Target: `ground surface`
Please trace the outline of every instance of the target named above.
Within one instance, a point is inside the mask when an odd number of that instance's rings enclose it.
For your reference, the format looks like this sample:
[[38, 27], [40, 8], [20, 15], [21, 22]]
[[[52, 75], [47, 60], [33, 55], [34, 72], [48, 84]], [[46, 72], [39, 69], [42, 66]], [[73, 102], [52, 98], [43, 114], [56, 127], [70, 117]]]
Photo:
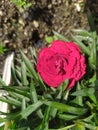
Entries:
[[[88, 7], [93, 10], [93, 14], [95, 14], [95, 12], [98, 16], [98, 5], [97, 0], [92, 1], [82, 0], [31, 0], [27, 1], [32, 3], [32, 7], [28, 8], [22, 12], [21, 13], [18, 7], [14, 4], [13, 4], [12, 0], [0, 0], [0, 43], [11, 50], [15, 50], [16, 51], [20, 49], [20, 48], [26, 50], [29, 46], [33, 46], [38, 47], [40, 43], [40, 45], [44, 44], [45, 41], [45, 37], [53, 34], [52, 32], [53, 30], [58, 32], [70, 38], [70, 33], [71, 33], [73, 29], [81, 28], [89, 30], [89, 27], [87, 19], [87, 9]], [[1, 56], [1, 60], [2, 62], [2, 58]]]
[[28, 9], [21, 13], [14, 3], [12, 3], [11, 0], [1, 0], [0, 5], [0, 42], [5, 46], [7, 47], [16, 49], [21, 48], [26, 48], [30, 45], [32, 46], [38, 42], [40, 39], [40, 43], [45, 37], [45, 36], [52, 35], [52, 30], [54, 30], [66, 36], [69, 36], [72, 29], [81, 28], [88, 28], [87, 15], [85, 10], [84, 12], [85, 2], [86, 1], [80, 0], [35, 0], [31, 0], [32, 6]]

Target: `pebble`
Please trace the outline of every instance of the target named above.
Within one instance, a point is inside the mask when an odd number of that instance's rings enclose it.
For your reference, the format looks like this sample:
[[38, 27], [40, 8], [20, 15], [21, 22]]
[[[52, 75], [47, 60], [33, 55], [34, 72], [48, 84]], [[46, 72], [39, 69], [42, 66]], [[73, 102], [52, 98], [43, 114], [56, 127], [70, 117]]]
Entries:
[[34, 27], [37, 28], [39, 27], [39, 23], [35, 20], [33, 22]]
[[81, 8], [79, 4], [75, 4], [77, 12], [80, 12], [81, 10]]
[[19, 19], [19, 24], [20, 24], [24, 26], [24, 21], [21, 19]]
[[9, 40], [4, 40], [4, 44], [6, 44], [10, 42]]
[[26, 29], [24, 32], [25, 37], [26, 36], [28, 36], [28, 33]]
[[0, 9], [0, 16], [3, 16], [3, 13]]
[[23, 14], [23, 18], [26, 19], [28, 19], [29, 15], [29, 13], [28, 12], [24, 12]]
[[52, 4], [49, 4], [48, 7], [48, 9], [51, 9], [52, 8]]

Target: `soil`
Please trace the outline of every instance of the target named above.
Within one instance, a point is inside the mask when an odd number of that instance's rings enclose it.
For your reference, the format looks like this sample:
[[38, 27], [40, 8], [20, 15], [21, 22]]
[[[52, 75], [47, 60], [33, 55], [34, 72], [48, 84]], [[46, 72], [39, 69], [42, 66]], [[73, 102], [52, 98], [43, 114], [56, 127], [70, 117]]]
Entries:
[[71, 29], [82, 28], [88, 28], [87, 15], [84, 11], [85, 2], [82, 0], [37, 0], [31, 0], [32, 6], [22, 12], [19, 11], [19, 8], [15, 7], [17, 6], [10, 1], [12, 0], [1, 0], [0, 5], [0, 42], [5, 46], [11, 49], [27, 48], [30, 44], [32, 46], [35, 44], [40, 40], [40, 42], [44, 40], [45, 36], [47, 36], [52, 35], [52, 31], [54, 30], [66, 36], [70, 35], [70, 32], [73, 30]]
[[53, 35], [53, 30], [61, 34], [70, 38], [70, 34], [71, 34], [73, 29], [82, 28], [88, 30], [89, 30], [89, 27], [87, 17], [87, 8], [89, 7], [92, 11], [96, 18], [95, 12], [98, 16], [98, 4], [97, 0], [93, 0], [93, 4], [91, 0], [28, 0], [27, 2], [33, 3], [30, 7], [26, 9], [22, 12], [20, 10], [12, 1], [13, 0], [1, 0], [0, 3], [0, 43], [5, 47], [11, 50], [19, 51], [17, 50], [22, 49], [23, 49], [27, 52], [29, 46], [40, 47], [44, 45], [45, 43], [45, 37], [48, 36]]

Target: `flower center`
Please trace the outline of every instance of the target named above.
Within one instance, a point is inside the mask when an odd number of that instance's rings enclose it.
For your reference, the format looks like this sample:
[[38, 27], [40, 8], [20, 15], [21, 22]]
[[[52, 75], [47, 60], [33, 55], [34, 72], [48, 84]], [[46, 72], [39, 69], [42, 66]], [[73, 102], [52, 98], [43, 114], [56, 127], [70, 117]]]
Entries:
[[62, 58], [58, 59], [55, 61], [55, 66], [58, 74], [63, 75], [67, 74], [66, 73], [65, 67], [66, 67], [68, 63], [66, 59]]

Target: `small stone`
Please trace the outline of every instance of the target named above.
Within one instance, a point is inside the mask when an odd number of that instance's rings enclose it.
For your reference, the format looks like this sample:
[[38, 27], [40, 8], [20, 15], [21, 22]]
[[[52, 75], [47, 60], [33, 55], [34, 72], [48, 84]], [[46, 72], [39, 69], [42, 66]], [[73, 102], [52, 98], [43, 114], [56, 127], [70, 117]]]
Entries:
[[4, 40], [4, 44], [6, 44], [10, 42], [9, 40]]
[[58, 4], [61, 4], [63, 2], [60, 0], [56, 2], [58, 2]]
[[21, 19], [19, 19], [19, 24], [20, 24], [24, 26], [24, 21]]
[[42, 34], [40, 34], [40, 38], [43, 38], [45, 36]]
[[3, 16], [3, 13], [0, 9], [0, 16]]
[[79, 4], [75, 4], [77, 12], [80, 12], [81, 10], [81, 6]]
[[39, 23], [35, 20], [33, 22], [34, 27], [37, 28], [39, 27]]
[[28, 19], [29, 15], [29, 13], [28, 12], [24, 12], [23, 14], [23, 18], [26, 19]]
[[28, 36], [28, 33], [26, 29], [24, 32], [25, 37], [26, 36]]
[[48, 9], [51, 9], [52, 8], [52, 4], [49, 4], [48, 7]]

